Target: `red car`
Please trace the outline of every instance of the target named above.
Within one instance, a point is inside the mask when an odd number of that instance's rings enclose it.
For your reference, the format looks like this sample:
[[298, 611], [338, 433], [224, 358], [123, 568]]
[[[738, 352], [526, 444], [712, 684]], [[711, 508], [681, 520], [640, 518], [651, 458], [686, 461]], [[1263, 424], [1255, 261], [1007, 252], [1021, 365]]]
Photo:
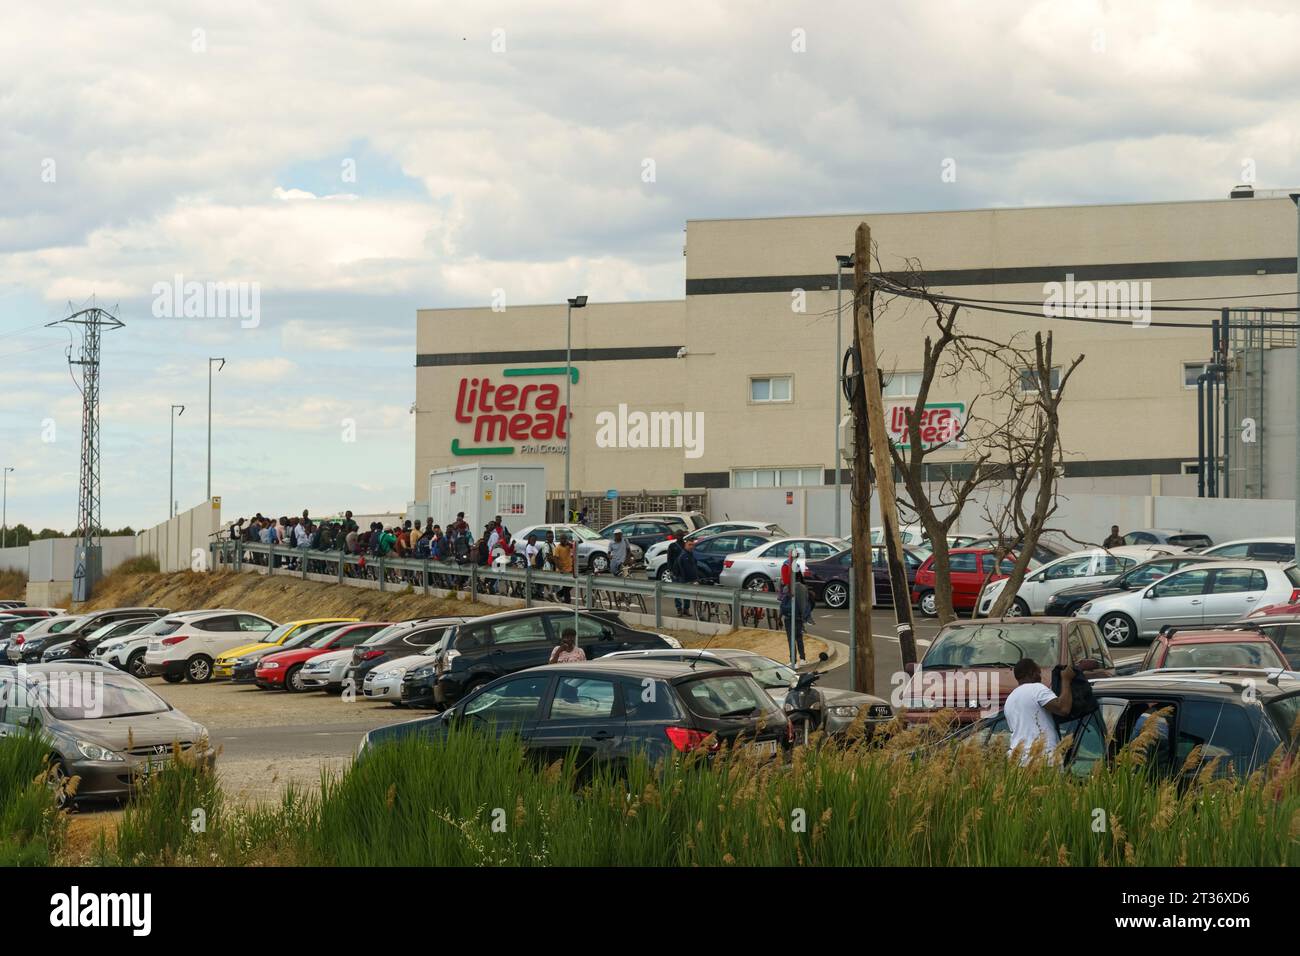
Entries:
[[1278, 603], [1264, 606], [1257, 608], [1246, 615], [1247, 621], [1263, 617], [1282, 616], [1291, 616], [1300, 614], [1300, 604], [1292, 603]]
[[302, 667], [306, 661], [323, 654], [355, 647], [388, 626], [390, 622], [357, 622], [333, 631], [307, 645], [271, 654], [258, 661], [254, 678], [257, 686], [264, 689], [285, 689], [291, 692], [300, 692], [306, 689], [297, 679]]
[[[1001, 568], [995, 568], [996, 554], [992, 549], [970, 548], [956, 548], [949, 551], [949, 563], [953, 605], [956, 611], [973, 611], [985, 582], [1008, 577], [1014, 565], [1015, 555], [1004, 556]], [[934, 557], [930, 555], [917, 571], [912, 587], [912, 602], [926, 617], [937, 617], [938, 611], [934, 590], [935, 584]]]
[[1288, 669], [1288, 663], [1282, 651], [1268, 636], [1255, 629], [1201, 629], [1193, 627], [1183, 631], [1175, 628], [1161, 632], [1152, 643], [1139, 670], [1219, 668]]

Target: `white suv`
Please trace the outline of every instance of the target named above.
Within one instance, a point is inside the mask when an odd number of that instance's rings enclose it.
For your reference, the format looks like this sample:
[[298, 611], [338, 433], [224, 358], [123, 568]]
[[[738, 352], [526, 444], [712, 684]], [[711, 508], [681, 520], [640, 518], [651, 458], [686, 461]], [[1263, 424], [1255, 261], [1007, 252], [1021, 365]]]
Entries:
[[[1026, 574], [1016, 594], [1011, 614], [1019, 616], [1044, 613], [1048, 602], [1055, 593], [1068, 587], [1107, 581], [1131, 567], [1158, 554], [1160, 546], [1139, 545], [1114, 547], [1110, 549], [1093, 548], [1075, 552], [1050, 562]], [[987, 616], [993, 604], [1002, 592], [1008, 579], [1004, 578], [985, 585], [974, 616]]]
[[215, 614], [219, 611], [186, 611], [166, 615], [129, 634], [106, 639], [92, 650], [91, 658], [124, 670], [139, 678], [144, 676], [143, 659], [148, 642], [156, 637], [171, 634], [186, 620], [207, 614]]
[[214, 611], [181, 620], [180, 625], [165, 636], [154, 635], [148, 641], [143, 659], [143, 674], [147, 676], [163, 676], [168, 682], [175, 683], [186, 679], [197, 684], [211, 680], [213, 661], [223, 652], [258, 640], [277, 626], [273, 621], [259, 615], [241, 611]]
[[1154, 638], [1163, 626], [1214, 626], [1240, 620], [1253, 610], [1270, 604], [1293, 603], [1300, 595], [1300, 576], [1294, 564], [1286, 565], [1268, 562], [1219, 561], [1185, 567], [1145, 587], [1101, 596], [1083, 605], [1076, 616], [1096, 622], [1107, 643], [1113, 646], [1130, 645], [1139, 637]]

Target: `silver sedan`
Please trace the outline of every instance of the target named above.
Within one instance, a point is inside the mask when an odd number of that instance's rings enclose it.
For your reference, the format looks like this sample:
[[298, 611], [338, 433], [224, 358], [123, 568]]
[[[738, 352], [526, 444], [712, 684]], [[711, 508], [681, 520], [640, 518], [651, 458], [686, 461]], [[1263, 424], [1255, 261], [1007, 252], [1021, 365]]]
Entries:
[[792, 549], [803, 562], [821, 560], [843, 551], [850, 546], [846, 541], [833, 537], [796, 537], [792, 536], [765, 543], [749, 551], [727, 556], [717, 582], [724, 587], [771, 591], [778, 589], [780, 582], [780, 569]]

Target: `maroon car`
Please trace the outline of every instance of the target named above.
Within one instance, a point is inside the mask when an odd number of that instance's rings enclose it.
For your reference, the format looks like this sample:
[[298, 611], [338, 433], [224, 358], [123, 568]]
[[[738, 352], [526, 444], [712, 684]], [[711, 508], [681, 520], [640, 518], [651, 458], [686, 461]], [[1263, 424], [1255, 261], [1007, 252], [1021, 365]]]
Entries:
[[[828, 558], [808, 562], [804, 578], [813, 601], [835, 610], [848, 605], [849, 581], [852, 574], [852, 549], [847, 549]], [[872, 567], [874, 583], [874, 605], [879, 606], [893, 606], [892, 589], [884, 545], [873, 545], [872, 550]], [[909, 591], [915, 579], [917, 570], [924, 562], [926, 555], [916, 550], [904, 547], [903, 554]]]
[[956, 621], [945, 626], [931, 643], [919, 665], [909, 666], [910, 676], [899, 691], [896, 704], [906, 708], [906, 720], [912, 723], [927, 723], [938, 710], [954, 710], [959, 724], [971, 723], [1000, 711], [1007, 696], [1018, 685], [1012, 670], [1019, 659], [1030, 657], [1041, 666], [1044, 683], [1049, 683], [1052, 670], [1057, 665], [1082, 663], [1089, 680], [1115, 676], [1114, 663], [1095, 623], [1074, 617], [1004, 617]]

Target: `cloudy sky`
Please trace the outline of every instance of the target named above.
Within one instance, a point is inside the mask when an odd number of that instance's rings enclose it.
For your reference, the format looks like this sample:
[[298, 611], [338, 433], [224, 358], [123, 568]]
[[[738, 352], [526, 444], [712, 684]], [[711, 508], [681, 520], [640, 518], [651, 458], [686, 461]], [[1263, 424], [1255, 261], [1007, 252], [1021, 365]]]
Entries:
[[[228, 359], [215, 379], [213, 481], [225, 514], [400, 510], [412, 495], [415, 309], [487, 303], [497, 287], [515, 304], [561, 300], [579, 289], [598, 299], [672, 298], [683, 294], [682, 229], [687, 218], [1223, 197], [1251, 162], [1259, 187], [1300, 184], [1300, 8], [1292, 1], [837, 2], [833, 0], [463, 3], [402, 1], [15, 2], [5, 4], [0, 70], [0, 464], [10, 466], [8, 521], [67, 529], [75, 525], [81, 396], [67, 366], [68, 332], [43, 326], [95, 301], [127, 324], [103, 338], [103, 522], [144, 527], [167, 517], [170, 405], [187, 406], [175, 425], [176, 497], [184, 509], [204, 498], [208, 356]], [[257, 320], [158, 314], [157, 287], [181, 282], [248, 283], [259, 292]], [[942, 180], [944, 160], [956, 160], [956, 182]], [[644, 159], [654, 160], [654, 182], [643, 181]]]

